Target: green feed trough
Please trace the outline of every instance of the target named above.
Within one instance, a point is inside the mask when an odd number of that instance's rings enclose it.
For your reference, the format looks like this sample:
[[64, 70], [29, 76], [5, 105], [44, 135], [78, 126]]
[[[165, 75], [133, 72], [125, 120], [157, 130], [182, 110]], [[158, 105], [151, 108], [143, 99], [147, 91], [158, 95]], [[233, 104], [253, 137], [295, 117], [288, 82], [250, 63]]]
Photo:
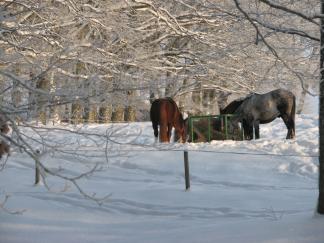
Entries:
[[191, 116], [188, 118], [189, 132], [189, 142], [209, 142], [213, 140], [243, 140], [244, 135], [243, 130], [239, 125], [239, 129], [232, 129], [229, 125], [230, 120], [235, 116], [227, 113], [226, 115], [211, 115], [195, 116]]

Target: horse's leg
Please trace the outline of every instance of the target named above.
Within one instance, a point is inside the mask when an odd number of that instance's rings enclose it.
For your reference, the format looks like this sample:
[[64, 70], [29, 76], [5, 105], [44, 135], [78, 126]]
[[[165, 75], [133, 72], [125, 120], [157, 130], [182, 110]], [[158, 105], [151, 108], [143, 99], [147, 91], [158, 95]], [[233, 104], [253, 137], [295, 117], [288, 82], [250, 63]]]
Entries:
[[178, 133], [179, 134], [176, 128], [175, 127], [174, 132], [173, 142], [177, 142], [179, 139]]
[[246, 121], [248, 120], [243, 119], [242, 124], [244, 132], [244, 138], [247, 140], [252, 140], [253, 138], [253, 123], [250, 121]]
[[242, 120], [242, 127], [244, 134], [244, 140], [248, 140], [248, 129], [247, 124], [245, 120]]
[[291, 137], [294, 138], [296, 134], [295, 133], [295, 122], [296, 106], [296, 99], [297, 98], [293, 97], [293, 103], [290, 113], [289, 117], [290, 123], [292, 127], [292, 132]]
[[293, 118], [294, 117], [288, 116], [288, 122], [290, 131], [289, 138], [287, 133], [287, 138], [291, 139], [295, 138], [295, 122]]
[[168, 142], [168, 130], [167, 132], [168, 127], [167, 124], [160, 124], [160, 142]]
[[154, 131], [155, 141], [156, 143], [158, 139], [158, 123], [153, 123], [152, 121], [152, 126]]
[[293, 139], [295, 136], [295, 123], [293, 119], [286, 114], [281, 114], [281, 118], [282, 118], [286, 126], [288, 131], [287, 134], [286, 139]]
[[168, 134], [167, 132], [168, 136], [168, 142], [170, 142], [172, 129], [172, 124], [170, 123], [168, 123]]
[[259, 121], [255, 121], [253, 122], [255, 137], [255, 139], [259, 139], [260, 137], [259, 124], [261, 123]]
[[292, 120], [290, 122], [292, 126], [292, 138], [295, 138], [296, 135], [295, 130], [295, 122], [294, 117], [289, 118]]

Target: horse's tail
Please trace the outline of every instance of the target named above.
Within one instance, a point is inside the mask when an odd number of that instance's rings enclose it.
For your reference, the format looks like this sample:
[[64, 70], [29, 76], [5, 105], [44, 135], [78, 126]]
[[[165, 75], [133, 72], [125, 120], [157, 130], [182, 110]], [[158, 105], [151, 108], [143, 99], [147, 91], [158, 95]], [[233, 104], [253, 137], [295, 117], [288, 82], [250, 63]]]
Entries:
[[151, 106], [150, 113], [150, 120], [152, 121], [152, 125], [154, 132], [154, 136], [157, 137], [158, 137], [158, 126], [160, 118], [159, 109], [158, 110], [159, 102], [160, 101], [156, 100], [154, 101], [153, 101]]
[[156, 100], [152, 102], [150, 110], [150, 120], [153, 122], [155, 118], [154, 109], [156, 101]]
[[293, 124], [293, 129], [295, 133], [295, 121], [296, 107], [296, 98], [294, 94], [293, 96], [293, 103], [291, 112], [291, 116]]
[[296, 108], [296, 98], [294, 94], [293, 98], [293, 102], [292, 111], [291, 109], [292, 115], [291, 113], [293, 120], [295, 120]]

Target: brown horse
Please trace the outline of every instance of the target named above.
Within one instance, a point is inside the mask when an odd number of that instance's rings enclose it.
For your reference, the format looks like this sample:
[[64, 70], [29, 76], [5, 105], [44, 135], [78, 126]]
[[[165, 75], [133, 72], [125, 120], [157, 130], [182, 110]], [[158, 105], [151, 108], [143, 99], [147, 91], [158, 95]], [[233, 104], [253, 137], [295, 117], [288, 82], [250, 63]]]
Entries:
[[[167, 97], [163, 98], [154, 100], [151, 106], [150, 112], [150, 116], [152, 123], [155, 138], [157, 139], [159, 133], [160, 142], [170, 142], [172, 127], [175, 127], [176, 136], [180, 138], [181, 142], [185, 142], [186, 135], [185, 122], [182, 115], [179, 110], [178, 106], [172, 98]], [[161, 131], [157, 130], [159, 125], [160, 130]]]

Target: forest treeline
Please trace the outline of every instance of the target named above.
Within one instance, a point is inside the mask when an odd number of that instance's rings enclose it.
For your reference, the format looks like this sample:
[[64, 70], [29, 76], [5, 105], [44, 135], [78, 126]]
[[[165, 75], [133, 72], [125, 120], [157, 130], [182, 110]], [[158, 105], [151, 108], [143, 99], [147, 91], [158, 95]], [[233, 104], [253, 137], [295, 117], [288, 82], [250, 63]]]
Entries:
[[174, 98], [182, 111], [191, 114], [217, 114], [222, 107], [232, 99], [253, 92], [264, 93], [272, 89], [282, 87], [293, 91], [298, 98], [298, 111], [302, 110], [304, 97], [307, 92], [318, 92], [319, 62], [319, 37], [318, 24], [316, 20], [311, 21], [304, 16], [316, 15], [319, 10], [318, 1], [282, 1], [282, 6], [290, 10], [299, 11], [300, 15], [269, 6], [268, 1], [256, 1], [160, 0], [153, 1], [143, 0], [106, 1], [94, 0], [65, 1], [59, 0], [21, 0], [17, 1], [5, 0], [0, 2], [0, 87], [1, 111], [16, 120], [38, 120], [45, 124], [49, 121], [55, 121], [79, 123], [134, 121], [147, 120], [150, 103], [153, 99], [166, 96]]

